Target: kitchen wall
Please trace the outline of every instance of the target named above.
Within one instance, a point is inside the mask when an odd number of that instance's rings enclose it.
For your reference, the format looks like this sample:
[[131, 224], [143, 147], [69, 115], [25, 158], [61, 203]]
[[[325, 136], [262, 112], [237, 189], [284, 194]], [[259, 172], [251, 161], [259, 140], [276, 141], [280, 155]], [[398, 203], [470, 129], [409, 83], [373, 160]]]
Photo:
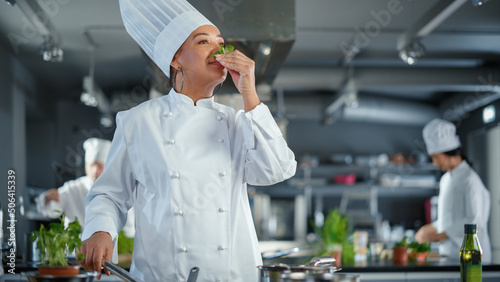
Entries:
[[[33, 120], [28, 123], [28, 128], [33, 130], [28, 131], [28, 150], [31, 156], [35, 157], [28, 167], [29, 176], [28, 181], [29, 186], [50, 188], [51, 187], [59, 187], [66, 181], [76, 178], [84, 174], [84, 153], [82, 145], [85, 140], [91, 137], [97, 137], [111, 140], [114, 132], [114, 128], [105, 128], [100, 125], [99, 118], [99, 114], [96, 108], [89, 107], [85, 106], [77, 100], [73, 99], [62, 99], [58, 101], [54, 101], [54, 121], [41, 121]], [[43, 133], [45, 137], [41, 140], [37, 136]], [[46, 150], [48, 145], [51, 150]]]
[[[4, 184], [0, 185], [0, 199], [5, 218], [8, 216], [7, 211], [7, 203], [15, 204], [16, 212], [14, 225], [18, 250], [18, 255], [24, 248], [24, 234], [31, 230], [31, 223], [21, 216], [20, 209], [23, 205], [27, 174], [26, 165], [26, 105], [35, 102], [38, 91], [37, 84], [32, 75], [11, 55], [0, 47], [0, 146], [2, 154], [0, 158], [0, 173]], [[8, 179], [8, 174], [9, 170], [14, 172], [15, 179]], [[9, 183], [11, 187], [15, 185], [15, 189], [8, 190], [8, 180], [15, 181], [15, 183]], [[10, 236], [5, 225], [3, 229], [5, 237]], [[15, 195], [11, 193], [15, 190]]]

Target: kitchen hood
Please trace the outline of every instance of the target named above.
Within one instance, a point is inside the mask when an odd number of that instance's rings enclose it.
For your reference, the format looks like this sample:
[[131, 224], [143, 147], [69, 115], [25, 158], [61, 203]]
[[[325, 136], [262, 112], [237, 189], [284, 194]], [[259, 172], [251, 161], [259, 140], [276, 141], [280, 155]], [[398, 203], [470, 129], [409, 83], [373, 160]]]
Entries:
[[[199, 0], [190, 0], [188, 1], [218, 27], [227, 44], [230, 44], [255, 61], [256, 85], [271, 85], [279, 70], [286, 58], [294, 42], [296, 33], [295, 20], [295, 0], [254, 0], [250, 1], [238, 0], [217, 0], [213, 1]], [[227, 79], [219, 93], [235, 93], [236, 89], [231, 79]], [[157, 83], [154, 87], [164, 94], [166, 77], [157, 73]], [[270, 87], [262, 87], [262, 89], [270, 89]]]

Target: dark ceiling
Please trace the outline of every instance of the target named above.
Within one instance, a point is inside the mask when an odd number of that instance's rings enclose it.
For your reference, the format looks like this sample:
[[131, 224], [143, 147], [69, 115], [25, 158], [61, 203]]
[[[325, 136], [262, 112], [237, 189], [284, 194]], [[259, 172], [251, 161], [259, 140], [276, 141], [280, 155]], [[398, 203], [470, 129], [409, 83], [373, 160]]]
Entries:
[[[275, 69], [271, 83], [271, 99], [278, 93], [283, 93], [287, 103], [301, 103], [302, 99], [312, 99], [319, 94], [334, 97], [351, 90], [345, 86], [353, 84], [355, 93], [414, 101], [435, 106], [455, 95], [476, 95], [480, 93], [497, 93], [500, 79], [500, 1], [489, 1], [480, 7], [467, 0], [426, 0], [422, 1], [400, 0], [280, 0], [274, 5], [263, 5], [267, 1], [259, 0], [250, 5], [248, 1], [211, 1], [211, 5], [197, 0], [191, 2], [214, 22], [223, 22], [222, 33], [237, 43], [246, 44], [266, 26], [267, 38], [260, 38], [262, 42], [291, 42], [280, 50], [272, 49], [274, 58], [267, 66], [267, 71]], [[18, 1], [15, 6], [0, 2], [0, 41], [4, 49], [11, 53], [55, 98], [78, 97], [82, 91], [83, 77], [89, 74], [90, 58], [95, 56], [95, 80], [109, 99], [112, 93], [129, 91], [138, 85], [148, 89], [154, 70], [146, 57], [124, 30], [119, 11], [118, 0], [65, 0], [37, 1], [49, 16], [54, 29], [60, 36], [61, 47], [64, 52], [64, 61], [59, 63], [45, 62], [39, 53], [42, 37], [22, 12]], [[426, 52], [413, 65], [405, 64], [399, 56], [400, 51], [413, 42], [419, 42]], [[290, 23], [294, 24], [290, 33]]]

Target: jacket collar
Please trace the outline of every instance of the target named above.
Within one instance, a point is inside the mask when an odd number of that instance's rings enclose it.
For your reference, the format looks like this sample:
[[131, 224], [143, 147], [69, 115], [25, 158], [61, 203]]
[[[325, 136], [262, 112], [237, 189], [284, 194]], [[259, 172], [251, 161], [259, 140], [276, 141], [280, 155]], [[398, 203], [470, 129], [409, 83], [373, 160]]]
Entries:
[[[178, 106], [189, 107], [195, 107], [194, 102], [191, 98], [186, 95], [179, 93], [178, 93], [172, 88], [169, 93], [168, 95], [171, 99], [173, 107], [180, 105]], [[212, 109], [213, 107], [214, 101], [214, 97], [213, 96], [211, 97], [198, 100], [196, 106], [204, 107], [205, 108]]]
[[462, 160], [455, 168], [450, 171], [451, 176], [463, 174], [465, 169], [469, 166], [466, 160]]

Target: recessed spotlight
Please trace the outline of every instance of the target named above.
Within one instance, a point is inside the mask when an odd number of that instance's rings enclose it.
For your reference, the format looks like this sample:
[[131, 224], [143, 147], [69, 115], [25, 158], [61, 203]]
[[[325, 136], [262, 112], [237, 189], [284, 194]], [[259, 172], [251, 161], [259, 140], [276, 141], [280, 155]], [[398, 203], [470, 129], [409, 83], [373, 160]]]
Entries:
[[472, 5], [476, 7], [479, 6], [481, 6], [487, 2], [489, 1], [487, 0], [471, 0]]

